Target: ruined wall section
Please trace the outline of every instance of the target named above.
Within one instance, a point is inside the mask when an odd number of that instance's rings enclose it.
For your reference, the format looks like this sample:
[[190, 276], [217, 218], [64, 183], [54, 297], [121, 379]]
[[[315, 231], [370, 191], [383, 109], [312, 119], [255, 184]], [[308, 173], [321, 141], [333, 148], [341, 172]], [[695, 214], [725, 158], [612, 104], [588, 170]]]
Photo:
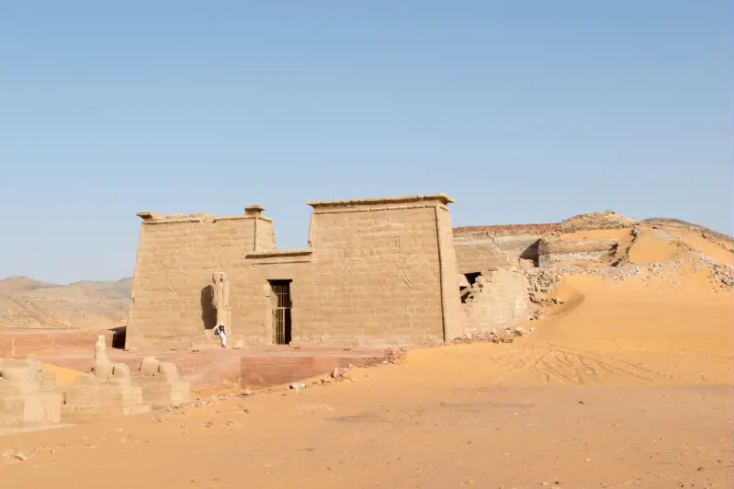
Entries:
[[518, 268], [504, 268], [484, 273], [484, 284], [474, 283], [471, 295], [463, 305], [466, 316], [466, 331], [467, 335], [496, 331], [519, 324], [528, 320], [531, 314], [531, 309], [525, 277]]
[[[205, 339], [205, 327], [211, 318], [206, 317], [207, 311], [211, 311], [211, 292], [209, 288], [213, 273], [222, 271], [234, 275], [246, 252], [254, 248], [254, 221], [263, 219], [250, 216], [215, 217], [204, 214], [192, 216], [162, 216], [149, 213], [140, 213], [143, 220], [133, 283], [132, 299], [130, 308], [126, 339], [126, 347], [131, 348], [144, 347], [164, 341], [185, 344]], [[236, 315], [233, 315], [233, 324], [229, 325], [232, 336], [236, 336], [238, 327]], [[233, 309], [237, 307], [235, 295], [230, 301]]]
[[532, 266], [538, 260], [537, 251], [541, 233], [552, 230], [555, 225], [533, 225], [529, 226], [490, 226], [478, 228], [460, 228], [454, 231], [454, 241], [459, 273], [466, 275], [470, 274], [477, 281], [471, 285], [465, 277], [463, 284], [462, 294], [464, 301], [462, 308], [465, 319], [465, 334], [470, 335], [486, 333], [512, 327], [529, 319], [532, 312], [525, 278], [521, 270], [521, 265]]
[[619, 240], [614, 239], [584, 239], [579, 241], [549, 237], [543, 237], [539, 243], [539, 257], [538, 262], [540, 267], [557, 267], [562, 268], [579, 267], [609, 266], [608, 259]]
[[492, 240], [480, 240], [476, 241], [462, 240], [456, 240], [454, 244], [455, 253], [458, 264], [459, 273], [466, 274], [512, 267], [517, 266], [517, 260], [512, 260], [507, 252], [501, 250]]
[[444, 341], [444, 310], [436, 208], [451, 202], [445, 195], [400, 198], [321, 202], [310, 203], [314, 209], [311, 225], [310, 239], [314, 252], [314, 262], [308, 290], [304, 290], [299, 300], [303, 303], [298, 328], [294, 328], [294, 342], [319, 342], [359, 344], [402, 344]]
[[550, 224], [508, 225], [462, 227], [454, 229], [454, 239], [457, 245], [468, 242], [478, 244], [493, 245], [508, 255], [514, 260], [520, 259], [529, 262], [530, 266], [537, 264], [538, 256], [538, 242], [542, 236], [553, 232], [559, 227], [561, 223], [552, 223]]

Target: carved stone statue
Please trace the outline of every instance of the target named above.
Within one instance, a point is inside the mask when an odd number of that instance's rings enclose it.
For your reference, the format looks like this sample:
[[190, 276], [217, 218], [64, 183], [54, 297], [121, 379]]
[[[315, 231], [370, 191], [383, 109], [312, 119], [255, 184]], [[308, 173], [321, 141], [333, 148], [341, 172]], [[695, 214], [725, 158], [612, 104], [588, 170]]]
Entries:
[[229, 283], [224, 272], [213, 273], [211, 286], [212, 292], [212, 306], [216, 309], [217, 321], [216, 326], [224, 325], [228, 328], [231, 328], [230, 321], [229, 290]]
[[95, 353], [94, 355], [95, 363], [108, 363], [108, 358], [106, 354], [106, 344], [104, 335], [98, 335], [98, 339], [95, 345]]
[[105, 335], [99, 335], [95, 345], [94, 364], [92, 371], [96, 377], [103, 378], [107, 378], [113, 374], [113, 364], [107, 356], [106, 351]]

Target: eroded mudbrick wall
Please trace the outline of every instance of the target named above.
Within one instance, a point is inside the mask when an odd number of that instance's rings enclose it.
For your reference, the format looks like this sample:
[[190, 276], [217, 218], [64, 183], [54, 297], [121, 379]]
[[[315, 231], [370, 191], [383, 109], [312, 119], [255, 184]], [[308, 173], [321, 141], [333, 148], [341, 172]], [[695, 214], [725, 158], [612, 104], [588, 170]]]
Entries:
[[273, 344], [273, 302], [271, 281], [290, 280], [292, 343], [365, 344], [408, 344], [449, 340], [463, 334], [463, 321], [458, 293], [458, 274], [448, 205], [452, 200], [442, 195], [341, 201], [311, 202], [313, 210], [309, 239], [310, 249], [276, 251], [272, 222], [261, 215], [262, 207], [250, 205], [244, 216], [216, 217], [204, 215], [174, 217], [142, 213], [143, 218], [127, 336], [127, 347], [134, 348], [169, 343], [194, 343], [210, 341], [207, 329], [212, 314], [210, 284], [213, 273], [224, 272], [229, 282], [230, 323], [227, 327], [229, 342], [247, 344]]

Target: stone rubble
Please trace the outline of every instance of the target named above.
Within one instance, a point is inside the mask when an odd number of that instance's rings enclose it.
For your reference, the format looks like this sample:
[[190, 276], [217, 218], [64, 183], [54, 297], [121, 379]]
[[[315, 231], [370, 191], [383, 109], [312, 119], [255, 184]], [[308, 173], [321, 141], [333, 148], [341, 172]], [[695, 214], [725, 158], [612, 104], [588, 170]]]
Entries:
[[402, 348], [388, 349], [385, 353], [385, 359], [382, 363], [393, 364], [397, 364], [402, 357], [409, 349], [404, 347]]

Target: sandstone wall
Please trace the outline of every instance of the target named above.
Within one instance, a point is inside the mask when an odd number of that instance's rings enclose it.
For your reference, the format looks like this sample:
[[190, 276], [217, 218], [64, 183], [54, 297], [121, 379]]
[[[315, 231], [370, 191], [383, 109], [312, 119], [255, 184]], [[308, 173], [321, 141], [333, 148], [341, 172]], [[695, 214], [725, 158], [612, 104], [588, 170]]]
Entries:
[[[208, 288], [213, 273], [221, 271], [232, 275], [239, 269], [246, 253], [256, 250], [256, 244], [268, 246], [272, 239], [272, 223], [260, 216], [241, 216], [215, 217], [203, 214], [192, 216], [161, 216], [149, 213], [140, 213], [143, 219], [133, 284], [132, 299], [128, 317], [127, 346], [133, 348], [160, 341], [190, 343], [204, 338], [204, 322], [212, 327], [211, 295]], [[229, 329], [236, 335], [240, 324], [234, 319]], [[236, 296], [231, 298], [233, 309], [237, 307]], [[265, 238], [255, 237], [259, 227]]]
[[278, 250], [248, 253], [230, 278], [231, 286], [232, 321], [243, 327], [237, 327], [237, 332], [242, 334], [241, 340], [246, 344], [272, 344], [274, 339], [272, 304], [270, 281], [283, 280], [291, 280], [290, 293], [292, 303], [291, 316], [294, 332], [304, 325], [304, 313], [311, 304], [303, 301], [313, 281], [313, 250]]
[[[315, 253], [306, 288], [299, 295], [302, 306], [299, 326], [294, 328], [294, 342], [339, 342], [400, 344], [427, 341], [442, 341], [444, 336], [444, 314], [450, 327], [461, 320], [457, 301], [452, 310], [449, 294], [443, 299], [444, 288], [457, 279], [457, 271], [449, 255], [444, 262], [438, 248], [451, 245], [450, 241], [440, 246], [440, 237], [451, 236], [450, 219], [441, 219], [439, 214], [450, 200], [443, 196], [310, 203], [314, 208], [309, 239]], [[451, 293], [456, 297], [457, 283]]]
[[444, 340], [449, 341], [463, 336], [466, 325], [459, 295], [459, 276], [458, 261], [455, 251], [455, 244], [453, 238], [453, 228], [450, 213], [446, 205], [436, 207], [440, 258], [441, 263], [442, 295], [444, 314]]
[[505, 253], [513, 260], [519, 259], [537, 263], [538, 255], [538, 242], [542, 235], [551, 233], [559, 227], [559, 222], [549, 224], [509, 225], [461, 227], [454, 229], [454, 240], [457, 247], [457, 253], [461, 253], [458, 248], [465, 245], [480, 247], [495, 247]]
[[31, 357], [21, 360], [0, 358], [0, 427], [28, 427], [60, 422], [62, 395], [54, 374], [43, 370], [43, 364]]
[[561, 267], [592, 266], [606, 264], [603, 259], [608, 256], [618, 241], [614, 239], [590, 239], [576, 240], [560, 239], [549, 237], [543, 237], [539, 243], [539, 257], [538, 262], [540, 267]]
[[230, 283], [231, 323], [228, 327], [228, 339], [234, 344], [271, 344], [273, 340], [271, 280], [291, 280], [292, 343], [371, 344], [405, 344], [440, 341], [463, 334], [461, 307], [458, 296], [458, 272], [453, 250], [453, 240], [447, 196], [435, 195], [398, 198], [319, 202], [309, 203], [314, 208], [309, 235], [310, 249], [276, 251], [272, 222], [248, 209], [247, 215], [222, 218], [185, 217], [176, 219], [144, 214], [133, 289], [133, 301], [127, 335], [128, 347], [149, 347], [163, 343], [194, 343], [207, 341], [204, 317], [210, 298], [207, 290], [214, 272], [225, 271]]
[[492, 331], [514, 326], [528, 320], [531, 312], [526, 283], [524, 276], [518, 268], [505, 268], [484, 273], [485, 283], [480, 288], [476, 285], [472, 288], [473, 292], [471, 296], [463, 306], [466, 317], [466, 334], [473, 334]]
[[507, 252], [503, 251], [493, 242], [475, 242], [462, 240], [464, 241], [455, 241], [455, 254], [458, 264], [459, 273], [464, 274], [493, 270], [511, 267], [517, 265], [517, 260], [512, 260]]
[[529, 319], [531, 312], [526, 283], [518, 263], [526, 262], [530, 267], [537, 259], [537, 244], [540, 238], [540, 233], [551, 230], [553, 225], [548, 226], [536, 225], [534, 226], [490, 226], [478, 228], [459, 228], [454, 231], [455, 238], [454, 246], [460, 274], [469, 275], [481, 274], [476, 283], [470, 285], [468, 279], [464, 281], [462, 313], [465, 319], [465, 334], [475, 334], [498, 330], [516, 325]]

